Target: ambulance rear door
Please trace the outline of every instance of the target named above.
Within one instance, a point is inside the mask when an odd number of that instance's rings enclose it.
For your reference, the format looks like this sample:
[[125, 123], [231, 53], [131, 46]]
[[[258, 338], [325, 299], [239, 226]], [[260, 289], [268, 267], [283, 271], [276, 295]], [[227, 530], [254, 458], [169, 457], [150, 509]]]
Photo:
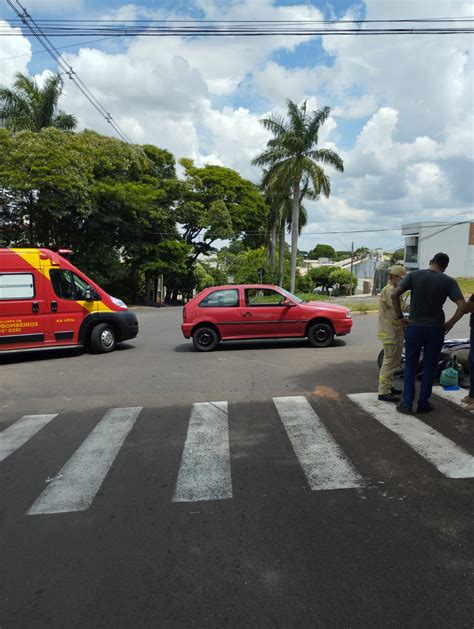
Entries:
[[[44, 279], [40, 272], [32, 266], [26, 265], [20, 257], [10, 252], [3, 257], [9, 261], [0, 266], [0, 352], [30, 348], [34, 349], [50, 346], [54, 342], [51, 331], [49, 317], [49, 308], [45, 298], [45, 290]], [[12, 262], [18, 261], [18, 264], [8, 264]]]

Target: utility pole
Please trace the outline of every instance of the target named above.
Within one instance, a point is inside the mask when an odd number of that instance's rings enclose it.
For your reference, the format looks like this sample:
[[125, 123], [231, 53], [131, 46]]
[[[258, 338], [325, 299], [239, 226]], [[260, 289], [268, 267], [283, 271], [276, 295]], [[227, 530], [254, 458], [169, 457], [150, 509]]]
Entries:
[[353, 270], [353, 266], [354, 248], [354, 243], [352, 240], [351, 247], [351, 266], [350, 271], [352, 274]]

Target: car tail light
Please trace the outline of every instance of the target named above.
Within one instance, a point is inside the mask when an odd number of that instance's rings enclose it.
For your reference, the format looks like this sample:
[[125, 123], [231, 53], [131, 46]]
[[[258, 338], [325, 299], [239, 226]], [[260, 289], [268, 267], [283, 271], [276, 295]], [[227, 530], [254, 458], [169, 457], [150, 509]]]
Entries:
[[183, 309], [183, 321], [186, 321], [186, 306], [184, 306]]

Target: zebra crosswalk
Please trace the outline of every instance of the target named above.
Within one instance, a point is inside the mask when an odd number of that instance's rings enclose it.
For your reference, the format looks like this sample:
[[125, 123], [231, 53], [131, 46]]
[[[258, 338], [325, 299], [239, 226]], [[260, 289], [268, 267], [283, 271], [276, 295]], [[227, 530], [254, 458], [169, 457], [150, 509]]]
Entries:
[[232, 489], [228, 421], [228, 406], [226, 401], [209, 403], [197, 403], [193, 405], [176, 488], [173, 500], [177, 502], [190, 502], [232, 498]]
[[110, 409], [103, 418], [63, 467], [59, 473], [41, 494], [27, 513], [31, 515], [46, 514], [86, 510], [91, 504], [119, 450], [133, 426], [142, 409], [142, 407]]
[[311, 490], [354, 488], [363, 486], [363, 480], [351, 464], [305, 397], [280, 397], [273, 400], [297, 457], [302, 467]]
[[[109, 409], [71, 455], [39, 494], [25, 513], [30, 516], [86, 511], [90, 508], [125, 443], [133, 438], [132, 429], [139, 423], [147, 424], [143, 407]], [[239, 406], [223, 401], [196, 403], [192, 405], [171, 499], [175, 503], [188, 503], [233, 499], [233, 461], [229, 427]], [[302, 396], [274, 397], [268, 401], [286, 434], [290, 448], [311, 492], [338, 490], [357, 490], [368, 484], [356, 455], [347, 453], [347, 443], [340, 445], [319, 412], [318, 403], [314, 398]], [[344, 403], [352, 404], [391, 433], [444, 476], [453, 479], [474, 478], [474, 457], [462, 447], [418, 417], [400, 415], [392, 405], [378, 402], [376, 393], [349, 394]], [[46, 439], [55, 437], [47, 434], [51, 422], [61, 422], [61, 414], [25, 415], [0, 432], [0, 465], [5, 465], [10, 457], [20, 456], [25, 445], [43, 433]], [[447, 398], [461, 406], [461, 396]], [[152, 444], [151, 447], [164, 448], [165, 444]], [[156, 410], [154, 417], [159, 419], [160, 411]], [[335, 406], [341, 402], [334, 400], [330, 403]]]
[[474, 457], [470, 455], [452, 441], [439, 433], [421, 420], [414, 416], [401, 415], [394, 407], [378, 401], [373, 394], [362, 393], [349, 395], [351, 399], [363, 409], [371, 414], [383, 425], [396, 434], [406, 443], [447, 477], [452, 478], [469, 478], [474, 477]]

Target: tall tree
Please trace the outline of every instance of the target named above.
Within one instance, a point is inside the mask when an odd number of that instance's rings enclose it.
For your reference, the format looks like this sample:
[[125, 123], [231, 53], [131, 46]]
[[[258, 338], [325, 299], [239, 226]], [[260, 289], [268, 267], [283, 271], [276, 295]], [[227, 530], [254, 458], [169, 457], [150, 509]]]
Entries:
[[89, 131], [70, 133], [47, 127], [39, 132], [24, 131], [15, 133], [0, 128], [0, 229], [6, 246], [38, 246], [71, 248], [75, 253], [74, 262], [109, 291], [136, 301], [143, 293], [145, 282], [157, 270], [149, 263], [163, 260], [173, 272], [171, 277], [181, 279], [188, 246], [173, 246], [181, 239], [175, 223], [174, 208], [179, 185], [174, 172], [174, 158], [168, 151], [149, 146], [139, 147]]
[[53, 74], [47, 77], [43, 87], [39, 87], [36, 80], [22, 73], [17, 73], [12, 89], [5, 87], [0, 87], [0, 118], [3, 118], [5, 127], [15, 132], [23, 130], [38, 131], [48, 126], [67, 131], [74, 130], [78, 122], [75, 116], [58, 109], [58, 102], [63, 90], [63, 80], [59, 74]]
[[309, 253], [309, 258], [313, 259], [317, 259], [321, 257], [324, 258], [334, 259], [336, 256], [336, 251], [331, 245], [320, 243], [315, 246]]
[[192, 160], [183, 159], [179, 162], [185, 169], [185, 176], [177, 206], [176, 219], [183, 227], [183, 240], [193, 247], [193, 254], [190, 261], [192, 265], [200, 254], [206, 254], [213, 251], [213, 243], [217, 240], [241, 238], [245, 246], [256, 247], [264, 243], [268, 209], [257, 186], [251, 182], [242, 178], [239, 173], [231, 169], [215, 165], [208, 165], [202, 168], [194, 166]]
[[300, 107], [289, 99], [287, 105], [288, 109], [286, 118], [274, 114], [262, 120], [262, 125], [274, 135], [268, 142], [266, 150], [254, 158], [253, 164], [269, 168], [263, 183], [272, 187], [278, 183], [283, 186], [288, 186], [291, 192], [291, 252], [290, 291], [295, 289], [296, 262], [299, 231], [299, 219], [302, 182], [306, 176], [311, 182], [313, 191], [316, 196], [322, 193], [328, 198], [330, 194], [330, 181], [320, 164], [329, 164], [339, 171], [343, 172], [343, 161], [337, 153], [330, 149], [318, 149], [319, 131], [329, 115], [331, 108], [327, 107], [311, 112], [307, 112], [306, 100]]
[[[285, 235], [288, 227], [291, 229], [292, 207], [292, 203], [291, 192], [288, 185], [278, 180], [274, 182], [267, 183], [265, 190], [265, 199], [270, 208], [268, 222], [268, 242], [267, 247], [269, 254], [269, 264], [273, 273], [275, 266], [275, 259], [276, 241], [278, 235], [279, 269], [279, 285], [283, 287], [285, 248]], [[311, 188], [309, 177], [305, 176], [300, 190], [298, 230], [298, 235], [300, 235], [302, 229], [307, 222], [308, 215], [306, 208], [301, 204], [304, 198], [315, 200], [317, 196]], [[264, 174], [264, 182], [268, 179], [266, 171]]]

